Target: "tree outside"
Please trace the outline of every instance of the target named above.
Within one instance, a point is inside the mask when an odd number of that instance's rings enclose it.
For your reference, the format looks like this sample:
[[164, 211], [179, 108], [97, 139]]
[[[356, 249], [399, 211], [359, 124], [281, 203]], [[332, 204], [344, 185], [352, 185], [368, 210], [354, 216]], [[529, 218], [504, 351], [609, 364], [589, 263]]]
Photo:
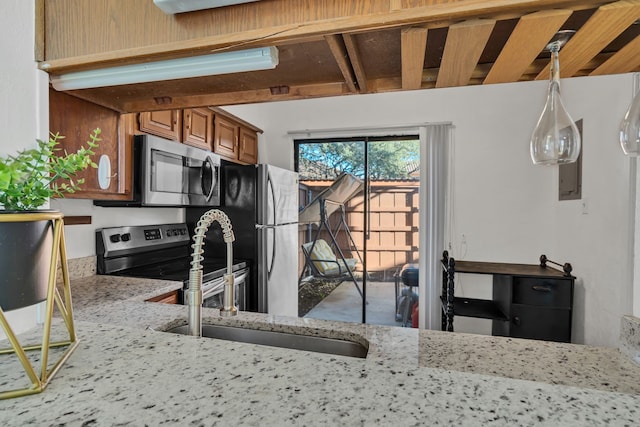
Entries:
[[[363, 179], [365, 175], [364, 164], [364, 149], [365, 145], [363, 141], [342, 141], [340, 142], [314, 143], [299, 144], [299, 171], [301, 180], [310, 179], [335, 179], [342, 171]], [[419, 163], [419, 140], [402, 140], [404, 141], [389, 140], [369, 142], [368, 160], [369, 164], [369, 180], [420, 179], [417, 173]]]

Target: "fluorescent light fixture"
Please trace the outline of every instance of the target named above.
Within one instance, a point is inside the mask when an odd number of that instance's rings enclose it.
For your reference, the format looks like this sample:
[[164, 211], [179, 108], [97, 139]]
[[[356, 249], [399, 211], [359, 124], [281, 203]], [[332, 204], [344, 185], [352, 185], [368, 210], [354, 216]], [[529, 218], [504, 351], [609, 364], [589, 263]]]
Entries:
[[259, 70], [274, 69], [277, 65], [279, 60], [277, 47], [260, 48], [190, 57], [92, 70], [75, 72], [58, 75], [51, 75], [50, 80], [55, 89], [61, 91], [149, 82], [234, 73]]
[[259, 0], [154, 0], [155, 5], [159, 8], [166, 14], [173, 14], [220, 7], [244, 3], [254, 2]]

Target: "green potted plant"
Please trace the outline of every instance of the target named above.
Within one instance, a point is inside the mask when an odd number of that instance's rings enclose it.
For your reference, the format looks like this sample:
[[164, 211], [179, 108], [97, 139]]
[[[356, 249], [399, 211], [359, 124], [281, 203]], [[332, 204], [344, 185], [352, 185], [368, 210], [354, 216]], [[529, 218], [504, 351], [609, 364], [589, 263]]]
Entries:
[[99, 136], [101, 132], [98, 127], [91, 134], [85, 146], [74, 153], [65, 153], [59, 146], [63, 136], [52, 133], [48, 141], [37, 140], [37, 147], [0, 158], [0, 202], [5, 210], [0, 210], [0, 269], [3, 273], [0, 277], [0, 307], [5, 311], [28, 306], [45, 300], [53, 243], [53, 233], [52, 220], [42, 220], [32, 221], [25, 218], [24, 222], [16, 221], [16, 214], [42, 213], [40, 209], [51, 197], [62, 197], [66, 194], [76, 192], [85, 181], [76, 175], [89, 167], [98, 168], [91, 158], [100, 140]]

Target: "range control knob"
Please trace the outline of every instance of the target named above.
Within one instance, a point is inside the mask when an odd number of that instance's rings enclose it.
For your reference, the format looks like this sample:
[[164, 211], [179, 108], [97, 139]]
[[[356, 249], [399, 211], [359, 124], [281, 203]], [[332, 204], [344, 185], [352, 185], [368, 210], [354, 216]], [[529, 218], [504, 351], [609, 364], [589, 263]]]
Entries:
[[166, 231], [166, 235], [167, 237], [171, 237], [173, 235], [173, 231], [169, 229], [169, 230]]
[[109, 237], [110, 241], [114, 243], [120, 242], [120, 235], [118, 234], [114, 234], [110, 236]]
[[131, 234], [129, 233], [125, 233], [120, 236], [121, 240], [125, 242], [131, 240]]

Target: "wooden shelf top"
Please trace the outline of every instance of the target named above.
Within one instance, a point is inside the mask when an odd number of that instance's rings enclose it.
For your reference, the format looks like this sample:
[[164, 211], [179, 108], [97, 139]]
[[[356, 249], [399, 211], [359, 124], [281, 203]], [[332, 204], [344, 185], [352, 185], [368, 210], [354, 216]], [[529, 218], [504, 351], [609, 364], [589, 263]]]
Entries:
[[521, 276], [540, 277], [567, 278], [573, 277], [565, 275], [563, 271], [553, 268], [549, 266], [543, 267], [538, 264], [523, 264], [501, 263], [483, 262], [456, 260], [455, 263], [454, 271], [460, 273], [513, 275]]

